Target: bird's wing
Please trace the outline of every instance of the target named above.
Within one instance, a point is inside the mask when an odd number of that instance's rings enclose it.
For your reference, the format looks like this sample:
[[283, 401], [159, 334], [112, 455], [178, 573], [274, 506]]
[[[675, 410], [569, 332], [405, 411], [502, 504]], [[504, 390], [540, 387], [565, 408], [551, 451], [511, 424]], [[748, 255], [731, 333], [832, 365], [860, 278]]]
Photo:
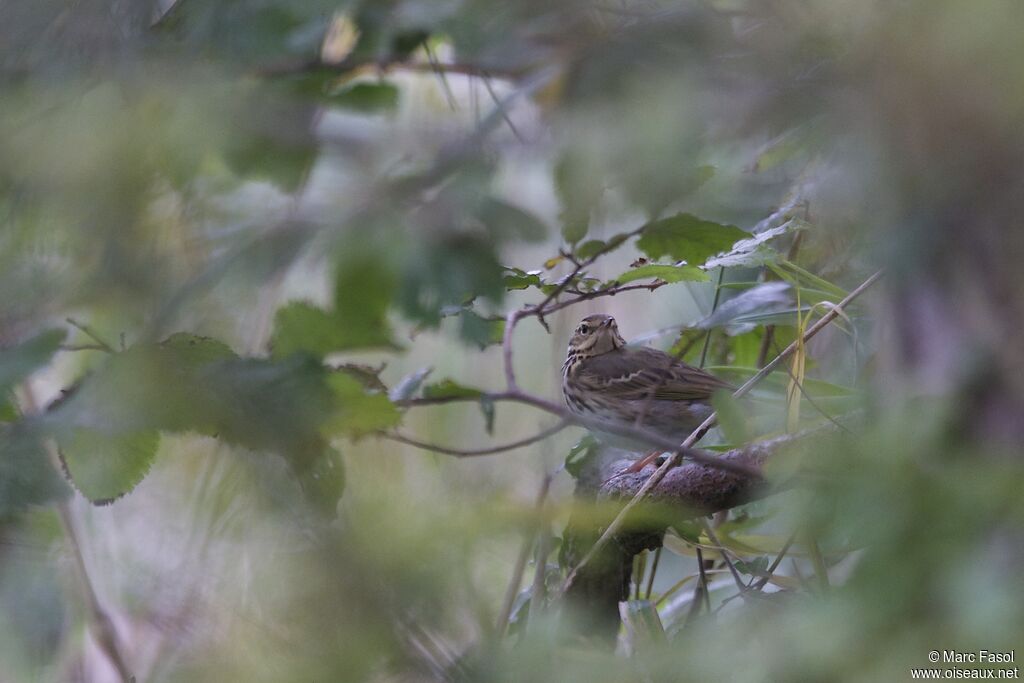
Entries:
[[581, 363], [578, 378], [604, 394], [625, 400], [640, 400], [649, 397], [653, 388], [655, 399], [683, 401], [706, 400], [718, 389], [733, 389], [732, 385], [702, 370], [679, 361], [661, 351], [648, 348], [632, 348], [628, 347], [587, 359]]

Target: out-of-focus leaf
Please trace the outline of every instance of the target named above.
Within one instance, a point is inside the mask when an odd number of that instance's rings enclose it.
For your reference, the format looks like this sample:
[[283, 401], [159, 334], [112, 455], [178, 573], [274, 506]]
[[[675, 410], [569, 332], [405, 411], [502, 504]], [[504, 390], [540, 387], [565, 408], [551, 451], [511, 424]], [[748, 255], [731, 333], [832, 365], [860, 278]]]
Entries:
[[727, 391], [716, 391], [712, 399], [712, 404], [715, 409], [719, 424], [725, 438], [732, 444], [743, 444], [748, 442], [751, 437], [744, 410], [737, 400]]
[[801, 221], [791, 220], [781, 225], [756, 234], [754, 236], [737, 241], [728, 252], [708, 259], [704, 265], [705, 268], [745, 266], [746, 267], [764, 265], [777, 259], [778, 255], [775, 251], [765, 246], [768, 241], [803, 225]]
[[517, 238], [528, 242], [542, 240], [548, 235], [548, 227], [536, 216], [503, 200], [492, 197], [487, 197], [476, 211], [476, 215], [496, 239]]
[[106, 504], [131, 491], [147, 474], [155, 458], [160, 439], [159, 433], [155, 431], [132, 432], [109, 434], [87, 429], [77, 429], [61, 441], [60, 452], [62, 461], [68, 475], [75, 487], [93, 504]]
[[34, 505], [46, 505], [66, 498], [70, 493], [70, 489], [54, 468], [40, 439], [40, 435], [24, 424], [0, 424], [0, 520], [8, 518]]
[[463, 340], [476, 344], [482, 348], [502, 342], [505, 324], [505, 320], [493, 320], [482, 317], [470, 309], [466, 308], [459, 313], [460, 327], [460, 333]]
[[155, 28], [155, 34], [168, 36], [185, 45], [193, 52], [209, 55], [213, 54], [251, 62], [270, 61], [287, 56], [303, 56], [312, 57], [318, 54], [334, 6], [319, 0], [303, 3], [271, 3], [242, 0], [223, 2], [216, 0], [186, 0], [173, 4]]
[[394, 279], [383, 265], [370, 258], [351, 257], [339, 265], [336, 277], [334, 311], [326, 311], [305, 302], [293, 302], [277, 311], [271, 345], [275, 356], [284, 356], [301, 351], [321, 356], [338, 351], [371, 348], [399, 348], [392, 340], [390, 327], [386, 315], [395, 286]]
[[336, 371], [341, 372], [348, 375], [359, 382], [364, 388], [370, 391], [384, 392], [388, 391], [387, 387], [380, 378], [380, 373], [384, 370], [384, 365], [378, 367], [374, 367], [367, 365], [351, 363], [347, 363], [334, 367]]
[[767, 569], [770, 562], [768, 556], [760, 556], [749, 561], [739, 560], [735, 561], [734, 564], [737, 570], [742, 573], [757, 577], [762, 577], [767, 575]]
[[703, 330], [726, 325], [728, 334], [735, 335], [750, 331], [757, 324], [749, 319], [738, 321], [739, 318], [753, 314], [775, 314], [793, 307], [789, 283], [779, 282], [769, 282], [755, 286], [720, 304], [714, 312], [695, 325]]
[[648, 600], [631, 600], [619, 604], [623, 607], [621, 614], [625, 626], [632, 637], [634, 646], [642, 647], [664, 641], [666, 636], [664, 628], [654, 603]]
[[475, 398], [480, 396], [484, 393], [479, 389], [463, 386], [447, 378], [439, 382], [427, 385], [423, 389], [423, 398], [432, 399], [467, 398]]
[[501, 302], [505, 294], [504, 277], [505, 269], [497, 260], [494, 243], [483, 235], [464, 233], [453, 233], [438, 237], [428, 236], [408, 252], [408, 258], [402, 269], [402, 278], [398, 300], [402, 310], [410, 317], [429, 326], [436, 326], [442, 317], [441, 310], [448, 306], [461, 306], [478, 296], [497, 304]]
[[[44, 426], [67, 452], [70, 473], [81, 473], [88, 479], [81, 485], [92, 495], [106, 499], [125, 492], [148, 466], [147, 458], [151, 460], [150, 435], [159, 431], [192, 432], [214, 436], [254, 450], [270, 451], [283, 455], [296, 473], [304, 472], [324, 449], [320, 428], [333, 409], [335, 398], [324, 379], [325, 368], [308, 357], [294, 356], [279, 362], [234, 356], [221, 342], [179, 333], [163, 343], [140, 345], [121, 353], [109, 355], [68, 398], [47, 413]], [[339, 375], [358, 387], [359, 383], [350, 377]], [[106, 462], [91, 462], [102, 457]]]
[[59, 329], [51, 329], [43, 332], [30, 339], [10, 348], [0, 349], [0, 393], [4, 392], [27, 377], [37, 369], [48, 363], [66, 337], [66, 331]]
[[383, 82], [367, 82], [363, 81], [348, 85], [331, 93], [328, 101], [334, 105], [366, 113], [370, 113], [392, 111], [397, 107], [399, 99], [399, 89], [391, 83]]
[[335, 516], [338, 502], [344, 490], [346, 480], [344, 465], [340, 452], [328, 446], [319, 457], [315, 459], [311, 466], [299, 476], [299, 482], [307, 500], [315, 510], [326, 518], [331, 519]]
[[333, 415], [325, 422], [324, 431], [330, 436], [346, 435], [359, 436], [397, 425], [401, 419], [401, 414], [384, 393], [367, 393], [357, 380], [343, 374], [333, 374], [328, 377], [327, 383], [337, 399], [337, 405]]
[[680, 266], [657, 264], [648, 264], [629, 270], [614, 279], [620, 284], [624, 284], [638, 280], [651, 279], [657, 279], [669, 283], [688, 281], [701, 282], [709, 279], [706, 272], [694, 266]]
[[832, 283], [807, 271], [788, 260], [783, 260], [766, 265], [780, 278], [797, 286], [805, 284], [831, 294], [837, 302], [846, 297], [848, 293], [843, 289]]
[[708, 258], [731, 248], [739, 240], [750, 236], [736, 226], [707, 221], [686, 213], [679, 213], [674, 216], [656, 221], [647, 225], [637, 242], [637, 246], [652, 259], [658, 259], [667, 255], [676, 260], [683, 260], [692, 265], [702, 265]]
[[559, 159], [554, 168], [554, 184], [562, 209], [560, 215], [562, 237], [568, 244], [575, 244], [585, 237], [589, 229], [591, 210], [600, 199], [601, 191], [595, 184], [585, 163], [571, 150]]

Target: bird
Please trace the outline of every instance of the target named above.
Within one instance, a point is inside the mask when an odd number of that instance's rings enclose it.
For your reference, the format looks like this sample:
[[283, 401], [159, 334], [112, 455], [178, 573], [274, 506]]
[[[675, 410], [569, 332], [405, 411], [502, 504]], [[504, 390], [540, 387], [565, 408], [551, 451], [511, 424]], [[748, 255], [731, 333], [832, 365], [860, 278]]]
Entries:
[[[576, 415], [593, 418], [615, 425], [645, 428], [680, 443], [714, 412], [710, 399], [716, 391], [735, 389], [731, 384], [660, 350], [647, 347], [630, 347], [620, 333], [616, 320], [611, 315], [597, 314], [584, 317], [571, 336], [562, 370], [562, 391], [567, 408]], [[605, 444], [638, 450], [636, 442], [597, 430], [597, 438]], [[653, 461], [661, 451], [653, 451], [633, 464], [626, 472], [638, 472]]]

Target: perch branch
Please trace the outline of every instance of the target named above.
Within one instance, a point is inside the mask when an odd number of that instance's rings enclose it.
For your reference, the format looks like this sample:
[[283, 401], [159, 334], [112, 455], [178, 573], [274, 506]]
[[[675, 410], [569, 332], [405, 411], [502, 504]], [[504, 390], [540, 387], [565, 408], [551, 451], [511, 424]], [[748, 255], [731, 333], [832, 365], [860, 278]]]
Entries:
[[[570, 571], [562, 586], [562, 594], [569, 588], [581, 568], [619, 531], [630, 512], [654, 490], [665, 477], [680, 462], [682, 450], [691, 448], [715, 423], [716, 415], [712, 413], [651, 476], [644, 483], [602, 534], [598, 540], [575, 568]], [[811, 339], [841, 313], [843, 309], [859, 296], [881, 277], [881, 270], [869, 277], [838, 304], [821, 317], [817, 322], [806, 330], [801, 340], [794, 341], [780, 354], [734, 392], [733, 397], [738, 398], [748, 393], [750, 389], [784, 362], [796, 349], [798, 345]]]

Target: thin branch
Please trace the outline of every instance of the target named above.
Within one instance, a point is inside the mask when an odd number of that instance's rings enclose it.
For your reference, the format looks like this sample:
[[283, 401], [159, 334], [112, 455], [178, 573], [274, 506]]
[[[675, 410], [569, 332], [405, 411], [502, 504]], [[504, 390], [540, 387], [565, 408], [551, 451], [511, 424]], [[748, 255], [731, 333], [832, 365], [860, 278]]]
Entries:
[[92, 339], [105, 351], [109, 353], [115, 353], [114, 348], [95, 332], [91, 327], [72, 318], [69, 317], [65, 319], [67, 323], [78, 329]]
[[[496, 626], [496, 633], [499, 638], [505, 636], [514, 605], [533, 543], [536, 529], [532, 529], [524, 535], [523, 542], [520, 548], [505, 595], [502, 608]], [[539, 518], [550, 488], [555, 472], [545, 474], [534, 503], [534, 508]]]
[[320, 71], [326, 71], [345, 74], [364, 69], [373, 69], [379, 72], [398, 71], [421, 73], [433, 73], [456, 74], [479, 78], [494, 77], [516, 82], [528, 74], [520, 70], [504, 70], [496, 69], [492, 66], [485, 69], [477, 65], [468, 63], [450, 63], [409, 61], [403, 58], [396, 58], [389, 61], [357, 59], [348, 59], [335, 63], [326, 62], [319, 58], [309, 60], [285, 62], [264, 66], [256, 70], [256, 75], [268, 78], [298, 75]]
[[[124, 683], [135, 680], [128, 667], [122, 653], [116, 628], [112, 620], [96, 594], [89, 576], [75, 526], [72, 511], [67, 501], [61, 501], [57, 504], [58, 514], [62, 530], [72, 555], [75, 572], [85, 604], [87, 624], [99, 647], [107, 657]], [[40, 413], [40, 407], [30, 383], [25, 382], [23, 386], [22, 394], [29, 413], [34, 415]], [[60, 456], [56, 444], [50, 439], [46, 439], [43, 444], [52, 465], [59, 475], [64, 476], [60, 469]], [[69, 318], [68, 322], [103, 344], [100, 339]]]
[[797, 532], [793, 532], [787, 540], [776, 557], [766, 571], [766, 574], [752, 583], [751, 585], [753, 589], [758, 591], [763, 590], [780, 564], [790, 548], [795, 541]]
[[717, 536], [710, 525], [702, 518], [700, 521], [706, 533], [727, 566], [741, 594], [745, 593], [747, 588], [730, 558], [726, 549]]
[[518, 386], [516, 381], [513, 363], [513, 354], [512, 341], [514, 329], [521, 315], [520, 311], [512, 311], [507, 315], [503, 332], [503, 339], [502, 343], [503, 353], [503, 362], [507, 388], [509, 392], [514, 392], [518, 390]]
[[760, 472], [741, 463], [724, 460], [718, 456], [699, 449], [681, 446], [670, 439], [656, 432], [607, 421], [592, 417], [572, 413], [566, 408], [547, 400], [519, 390], [493, 393], [486, 393], [470, 396], [458, 396], [397, 400], [396, 405], [403, 407], [446, 404], [456, 402], [477, 401], [484, 399], [496, 402], [505, 401], [516, 402], [535, 407], [560, 417], [572, 424], [628, 438], [668, 452], [681, 453], [683, 457], [706, 466], [759, 480], [761, 476]]
[[109, 352], [108, 348], [99, 344], [83, 344], [79, 345], [61, 345], [58, 347], [60, 351], [68, 352], [91, 351], [100, 351]]
[[[669, 471], [680, 462], [682, 450], [690, 448], [709, 431], [715, 422], [716, 416], [713, 412], [678, 448], [647, 480], [637, 493], [622, 509], [579, 563], [568, 575], [562, 585], [562, 594], [570, 586], [581, 568], [595, 556], [619, 531], [630, 513], [661, 481]], [[796, 349], [799, 343], [804, 343], [812, 338], [841, 313], [843, 308], [851, 303], [881, 277], [882, 272], [878, 271], [869, 277], [838, 304], [806, 330], [801, 340], [794, 341], [780, 354], [734, 392], [733, 397], [738, 398], [746, 394], [754, 386], [786, 360]]]
[[498, 97], [493, 88], [489, 77], [485, 75], [482, 79], [486, 89], [495, 105], [501, 113], [504, 120], [513, 134], [520, 143], [525, 144], [525, 140], [519, 132], [510, 117], [505, 107]]
[[456, 457], [471, 457], [484, 456], [514, 450], [529, 445], [547, 438], [569, 426], [568, 422], [564, 420], [531, 436], [503, 445], [477, 449], [458, 449], [425, 442], [394, 432], [379, 432], [378, 436], [401, 443], [426, 450]]
[[[719, 302], [721, 293], [721, 289], [724, 273], [724, 266], [719, 266], [718, 275], [711, 311], [712, 316], [717, 309]], [[709, 327], [705, 336], [699, 363], [699, 368], [704, 368], [706, 363], [706, 359], [710, 344], [712, 329]]]

